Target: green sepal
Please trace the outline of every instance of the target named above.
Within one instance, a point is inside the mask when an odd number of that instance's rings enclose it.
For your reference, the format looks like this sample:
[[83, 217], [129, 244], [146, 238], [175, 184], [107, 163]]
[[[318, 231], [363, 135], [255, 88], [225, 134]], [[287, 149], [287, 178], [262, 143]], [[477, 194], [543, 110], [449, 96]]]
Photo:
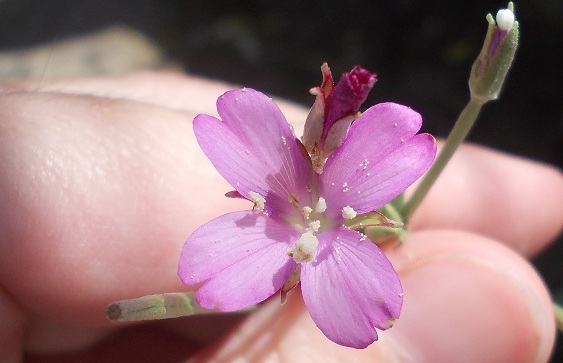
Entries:
[[284, 284], [280, 290], [280, 291], [281, 304], [284, 305], [286, 303], [287, 299], [287, 294], [298, 285], [300, 281], [300, 276], [301, 266], [299, 263], [296, 269], [295, 269], [288, 279]]
[[406, 231], [398, 210], [393, 204], [402, 205], [402, 197], [398, 197], [393, 201], [382, 207], [379, 210], [363, 214], [345, 222], [345, 226], [359, 231], [377, 245], [392, 243], [403, 243], [406, 235]]

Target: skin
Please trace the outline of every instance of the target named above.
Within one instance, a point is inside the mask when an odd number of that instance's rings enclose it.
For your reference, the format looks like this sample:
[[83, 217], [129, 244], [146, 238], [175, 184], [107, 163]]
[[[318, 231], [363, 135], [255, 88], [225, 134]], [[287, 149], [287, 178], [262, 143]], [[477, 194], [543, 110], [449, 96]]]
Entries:
[[[249, 202], [224, 198], [223, 193], [231, 190], [199, 149], [190, 124], [196, 113], [215, 114], [215, 99], [232, 86], [176, 74], [142, 73], [114, 78], [40, 82], [0, 85], [0, 312], [0, 362], [177, 362], [191, 358], [195, 362], [263, 361], [284, 362], [409, 362], [546, 362], [554, 344], [555, 328], [549, 295], [540, 277], [527, 260], [555, 239], [563, 224], [563, 175], [552, 167], [476, 146], [463, 145], [412, 219], [408, 242], [399, 248], [388, 248], [386, 252], [401, 276], [405, 299], [402, 315], [393, 328], [380, 334], [380, 340], [363, 351], [342, 347], [327, 340], [310, 319], [298, 291], [290, 293], [288, 304], [281, 306], [277, 295], [251, 314], [184, 318], [144, 324], [112, 324], [104, 318], [105, 305], [112, 301], [150, 294], [194, 289], [181, 284], [176, 272], [180, 248], [191, 232], [208, 220], [229, 211], [252, 208]], [[299, 129], [307, 110], [280, 101], [288, 120]]]

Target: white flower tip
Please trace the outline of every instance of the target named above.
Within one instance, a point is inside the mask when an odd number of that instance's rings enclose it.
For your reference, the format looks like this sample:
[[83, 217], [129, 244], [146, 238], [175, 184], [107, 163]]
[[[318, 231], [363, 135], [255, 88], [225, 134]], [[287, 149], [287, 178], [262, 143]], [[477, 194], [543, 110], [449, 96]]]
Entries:
[[349, 206], [347, 206], [342, 209], [342, 214], [343, 218], [348, 219], [352, 219], [356, 217], [357, 216], [357, 212], [351, 207]]
[[513, 11], [509, 9], [502, 9], [497, 12], [496, 19], [497, 24], [499, 28], [505, 31], [509, 31], [512, 27], [514, 23], [515, 19], [515, 17]]

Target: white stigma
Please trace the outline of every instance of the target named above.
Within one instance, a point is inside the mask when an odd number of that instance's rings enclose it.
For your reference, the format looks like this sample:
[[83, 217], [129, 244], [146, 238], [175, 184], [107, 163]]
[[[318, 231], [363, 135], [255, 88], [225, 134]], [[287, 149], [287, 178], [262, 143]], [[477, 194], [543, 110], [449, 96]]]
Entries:
[[508, 31], [511, 29], [514, 23], [515, 19], [514, 13], [509, 9], [502, 9], [497, 12], [496, 19], [497, 24], [501, 30]]
[[250, 199], [253, 201], [257, 209], [264, 210], [264, 206], [266, 201], [264, 197], [257, 193], [252, 191], [250, 191], [249, 194]]
[[319, 197], [317, 204], [315, 207], [315, 212], [320, 213], [321, 213], [325, 212], [327, 208], [327, 204], [325, 199], [323, 197]]
[[302, 234], [296, 242], [296, 246], [291, 249], [289, 253], [297, 263], [308, 262], [313, 261], [315, 257], [315, 253], [319, 242], [317, 238], [312, 231], [307, 231]]
[[343, 218], [348, 219], [352, 219], [356, 217], [357, 216], [357, 212], [351, 207], [349, 206], [347, 206], [342, 209], [342, 214]]

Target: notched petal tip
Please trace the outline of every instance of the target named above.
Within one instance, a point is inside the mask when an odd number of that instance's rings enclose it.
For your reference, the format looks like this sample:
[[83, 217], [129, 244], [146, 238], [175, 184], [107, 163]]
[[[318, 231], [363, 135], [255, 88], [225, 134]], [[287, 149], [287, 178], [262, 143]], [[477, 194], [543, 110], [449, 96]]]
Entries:
[[297, 231], [291, 226], [262, 214], [249, 211], [242, 211], [227, 214], [212, 220], [196, 230], [188, 239], [182, 248], [178, 269], [178, 273], [183, 282], [188, 285], [203, 283], [196, 295], [196, 299], [203, 308], [224, 311], [232, 311], [239, 310], [260, 302], [271, 296], [282, 287], [297, 265], [286, 253], [297, 236]]
[[402, 307], [402, 288], [397, 274], [389, 261], [374, 244], [362, 238], [361, 234], [348, 228], [341, 227], [336, 230], [328, 231], [319, 235], [320, 242], [315, 264], [302, 264], [301, 283], [304, 301], [315, 323], [328, 338], [341, 345], [361, 349], [366, 347], [379, 338], [375, 328], [382, 330], [388, 329], [399, 315]]

